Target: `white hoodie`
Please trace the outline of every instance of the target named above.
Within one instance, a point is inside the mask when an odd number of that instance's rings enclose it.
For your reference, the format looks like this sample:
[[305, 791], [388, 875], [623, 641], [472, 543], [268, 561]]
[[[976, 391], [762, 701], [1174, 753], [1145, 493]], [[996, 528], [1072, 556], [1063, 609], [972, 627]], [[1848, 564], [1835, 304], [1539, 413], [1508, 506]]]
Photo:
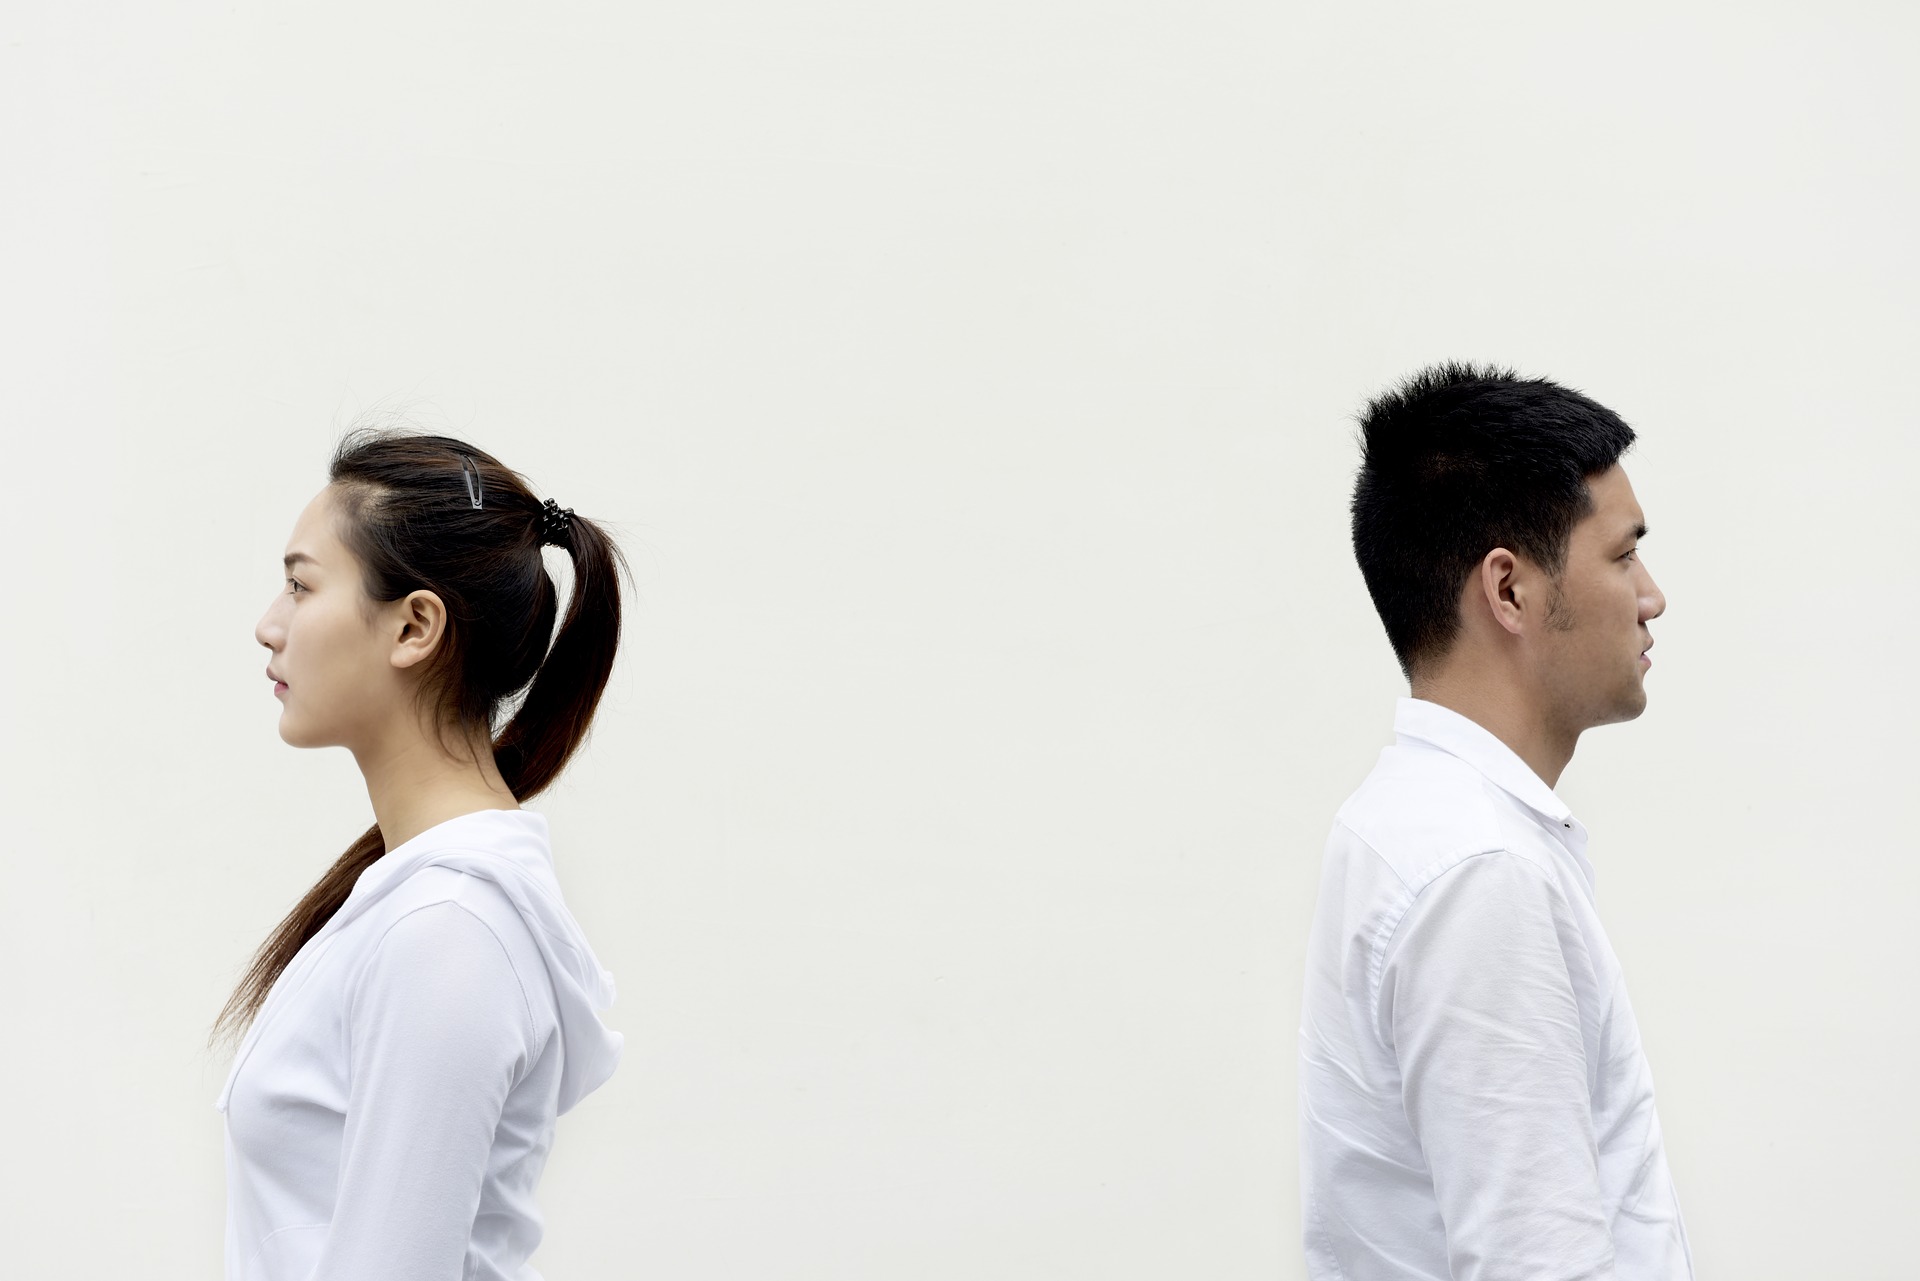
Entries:
[[441, 823], [388, 852], [362, 873], [345, 905], [289, 962], [247, 1033], [216, 1106], [226, 1114], [228, 1184], [227, 1281], [538, 1280], [527, 1261], [543, 1230], [533, 1194], [554, 1136], [555, 1119], [611, 1076], [623, 1043], [595, 1014], [613, 1001], [614, 988], [563, 902], [552, 867], [545, 816], [523, 809], [479, 811]]

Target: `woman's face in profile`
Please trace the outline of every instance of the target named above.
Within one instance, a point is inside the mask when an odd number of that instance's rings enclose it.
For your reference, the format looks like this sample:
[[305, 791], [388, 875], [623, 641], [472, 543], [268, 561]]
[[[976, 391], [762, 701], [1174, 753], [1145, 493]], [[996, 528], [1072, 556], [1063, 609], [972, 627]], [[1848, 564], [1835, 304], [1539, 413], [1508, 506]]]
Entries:
[[256, 625], [255, 639], [272, 652], [267, 671], [276, 681], [273, 692], [283, 705], [278, 732], [287, 744], [302, 747], [361, 744], [373, 739], [397, 682], [378, 617], [365, 596], [358, 564], [338, 537], [334, 491], [330, 485], [312, 500], [298, 518], [286, 548], [282, 589]]

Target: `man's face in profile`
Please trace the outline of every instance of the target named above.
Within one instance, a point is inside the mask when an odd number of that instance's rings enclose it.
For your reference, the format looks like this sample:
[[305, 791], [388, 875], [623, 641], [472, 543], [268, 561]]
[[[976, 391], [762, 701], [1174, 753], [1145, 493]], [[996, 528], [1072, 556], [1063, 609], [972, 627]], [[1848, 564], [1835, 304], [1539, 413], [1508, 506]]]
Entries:
[[1571, 531], [1566, 559], [1550, 609], [1548, 631], [1542, 638], [1543, 678], [1555, 716], [1576, 733], [1588, 727], [1632, 719], [1646, 708], [1645, 678], [1652, 662], [1646, 653], [1653, 643], [1648, 624], [1665, 610], [1665, 600], [1639, 555], [1638, 544], [1646, 529], [1645, 517], [1624, 471], [1618, 464], [1587, 479], [1593, 509]]

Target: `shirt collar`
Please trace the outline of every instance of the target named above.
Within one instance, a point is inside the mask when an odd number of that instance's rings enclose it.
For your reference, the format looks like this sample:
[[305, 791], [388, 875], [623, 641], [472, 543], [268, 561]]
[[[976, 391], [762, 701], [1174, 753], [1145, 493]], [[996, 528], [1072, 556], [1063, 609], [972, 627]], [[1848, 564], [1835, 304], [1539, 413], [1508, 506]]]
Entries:
[[1399, 738], [1416, 740], [1452, 755], [1471, 766], [1506, 793], [1547, 820], [1565, 836], [1575, 836], [1578, 844], [1584, 844], [1584, 828], [1550, 787], [1506, 744], [1477, 722], [1442, 705], [1417, 698], [1402, 697], [1397, 700], [1394, 727]]

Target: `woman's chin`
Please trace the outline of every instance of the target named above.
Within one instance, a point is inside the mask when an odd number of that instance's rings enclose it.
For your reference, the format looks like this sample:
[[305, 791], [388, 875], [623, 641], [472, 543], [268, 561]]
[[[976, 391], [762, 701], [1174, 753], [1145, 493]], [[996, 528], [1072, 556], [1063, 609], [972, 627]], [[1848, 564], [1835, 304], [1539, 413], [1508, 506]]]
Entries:
[[310, 748], [328, 745], [306, 727], [302, 726], [298, 718], [284, 712], [277, 725], [278, 734], [285, 744], [298, 748]]

